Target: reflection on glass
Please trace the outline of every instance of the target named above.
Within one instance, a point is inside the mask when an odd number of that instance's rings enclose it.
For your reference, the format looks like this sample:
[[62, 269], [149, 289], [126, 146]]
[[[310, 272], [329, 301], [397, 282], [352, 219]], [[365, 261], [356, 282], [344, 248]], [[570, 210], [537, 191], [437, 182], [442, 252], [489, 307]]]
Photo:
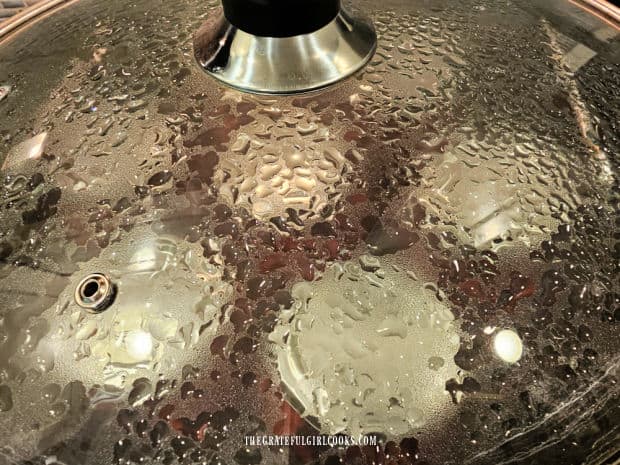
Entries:
[[132, 331], [127, 334], [125, 340], [125, 344], [128, 352], [135, 360], [142, 360], [146, 359], [151, 355], [153, 348], [153, 343], [152, 336], [144, 331], [139, 330], [135, 331]]
[[494, 353], [503, 361], [509, 363], [515, 363], [521, 359], [523, 351], [523, 347], [522, 340], [516, 332], [512, 330], [505, 329], [498, 332], [495, 336], [493, 342]]
[[16, 146], [7, 156], [2, 166], [3, 171], [11, 168], [15, 168], [19, 166], [24, 162], [28, 160], [35, 160], [41, 157], [45, 149], [48, 139], [48, 132], [44, 132]]

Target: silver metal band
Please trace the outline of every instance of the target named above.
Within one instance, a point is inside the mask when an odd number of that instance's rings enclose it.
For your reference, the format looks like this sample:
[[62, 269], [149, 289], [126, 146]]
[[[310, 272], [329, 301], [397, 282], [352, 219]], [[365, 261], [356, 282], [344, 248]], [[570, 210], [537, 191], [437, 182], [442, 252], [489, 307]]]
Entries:
[[368, 62], [375, 52], [377, 37], [371, 21], [360, 16], [354, 16], [342, 11], [337, 17], [324, 27], [312, 33], [290, 37], [280, 38], [254, 36], [232, 26], [223, 15], [204, 25], [197, 33], [195, 39], [195, 55], [202, 68], [210, 75], [227, 85], [243, 91], [262, 94], [288, 94], [312, 91], [338, 82], [354, 74]]

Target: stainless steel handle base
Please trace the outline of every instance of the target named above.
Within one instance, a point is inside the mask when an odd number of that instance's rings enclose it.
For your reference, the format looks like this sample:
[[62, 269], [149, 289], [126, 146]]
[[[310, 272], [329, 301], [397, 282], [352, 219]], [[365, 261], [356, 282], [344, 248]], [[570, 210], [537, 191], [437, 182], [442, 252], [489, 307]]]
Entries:
[[222, 14], [205, 24], [197, 31], [194, 41], [194, 53], [201, 67], [210, 75], [227, 85], [246, 92], [261, 94], [292, 94], [313, 91], [336, 83], [354, 74], [366, 65], [376, 50], [377, 36], [371, 20], [358, 15], [353, 15], [341, 10], [337, 17], [321, 29], [311, 33], [289, 37], [264, 37], [252, 35], [231, 25]]

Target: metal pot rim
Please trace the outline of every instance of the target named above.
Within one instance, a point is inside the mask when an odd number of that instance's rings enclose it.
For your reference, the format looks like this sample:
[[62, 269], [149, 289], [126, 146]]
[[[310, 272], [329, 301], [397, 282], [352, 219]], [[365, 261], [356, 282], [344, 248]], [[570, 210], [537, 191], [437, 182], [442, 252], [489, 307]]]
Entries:
[[24, 27], [28, 27], [49, 14], [53, 14], [56, 10], [76, 1], [78, 0], [43, 0], [27, 8], [15, 15], [0, 23], [0, 43], [9, 37], [14, 33], [19, 31]]
[[[50, 14], [54, 13], [59, 9], [80, 0], [43, 0], [38, 3], [25, 9], [19, 13], [0, 24], [0, 43], [23, 28], [31, 25]], [[581, 8], [585, 11], [595, 16], [616, 28], [620, 29], [620, 9], [606, 0], [567, 0], [571, 3]]]

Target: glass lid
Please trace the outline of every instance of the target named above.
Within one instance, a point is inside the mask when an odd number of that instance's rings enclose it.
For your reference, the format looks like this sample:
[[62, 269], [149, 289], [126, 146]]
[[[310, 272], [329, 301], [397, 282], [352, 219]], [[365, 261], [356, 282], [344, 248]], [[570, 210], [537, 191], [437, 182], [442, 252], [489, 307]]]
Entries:
[[[413, 0], [357, 1], [344, 7], [366, 14], [364, 51], [375, 52], [359, 72], [319, 91], [291, 95], [258, 95], [241, 92], [209, 76], [222, 70], [195, 60], [194, 33], [220, 17], [220, 2], [199, 0], [66, 1], [0, 38], [0, 464], [58, 465], [151, 464], [492, 465], [615, 464], [620, 458], [618, 229], [617, 224], [620, 100], [620, 33], [611, 5], [606, 16], [564, 0]], [[275, 71], [243, 64], [243, 78]], [[346, 38], [349, 16], [339, 16], [337, 28]]]

